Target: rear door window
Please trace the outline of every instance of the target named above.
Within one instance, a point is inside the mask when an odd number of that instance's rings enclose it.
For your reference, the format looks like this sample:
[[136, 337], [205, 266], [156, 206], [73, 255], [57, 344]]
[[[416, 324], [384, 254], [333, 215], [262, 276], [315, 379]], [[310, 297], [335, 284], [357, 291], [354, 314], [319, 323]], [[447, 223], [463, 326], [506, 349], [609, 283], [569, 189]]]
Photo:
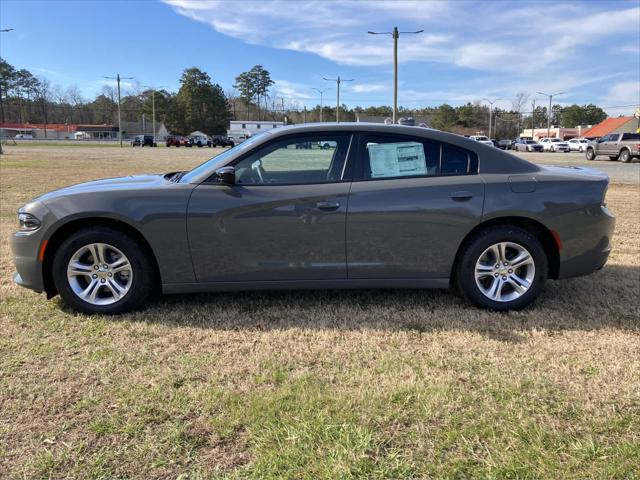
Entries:
[[363, 135], [360, 140], [359, 157], [359, 177], [363, 179], [380, 179], [463, 175], [477, 173], [477, 158], [474, 153], [452, 145], [424, 139], [400, 136], [380, 135]]

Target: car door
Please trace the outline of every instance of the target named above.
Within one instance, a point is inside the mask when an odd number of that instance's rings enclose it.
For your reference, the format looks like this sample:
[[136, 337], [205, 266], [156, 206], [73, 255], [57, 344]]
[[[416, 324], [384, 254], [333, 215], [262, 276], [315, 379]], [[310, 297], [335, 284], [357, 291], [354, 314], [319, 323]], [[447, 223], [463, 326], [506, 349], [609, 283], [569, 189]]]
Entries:
[[465, 236], [481, 218], [484, 199], [484, 184], [478, 173], [478, 159], [474, 153], [449, 144], [405, 136], [384, 134], [359, 135], [356, 170], [350, 193], [347, 220], [347, 266], [349, 279], [398, 278], [447, 278], [460, 243]]
[[[342, 279], [346, 278], [345, 229], [347, 202], [350, 182], [344, 174], [351, 143], [351, 135], [343, 133], [317, 135], [288, 136], [260, 145], [234, 162], [235, 184], [222, 184], [215, 177], [195, 188], [188, 206], [187, 224], [193, 264], [197, 280], [201, 282]], [[329, 148], [320, 148], [321, 142], [333, 142]]]
[[614, 137], [615, 136], [610, 134], [601, 138], [599, 142], [600, 143], [599, 148], [599, 153], [601, 154], [608, 155], [612, 154], [612, 137]]

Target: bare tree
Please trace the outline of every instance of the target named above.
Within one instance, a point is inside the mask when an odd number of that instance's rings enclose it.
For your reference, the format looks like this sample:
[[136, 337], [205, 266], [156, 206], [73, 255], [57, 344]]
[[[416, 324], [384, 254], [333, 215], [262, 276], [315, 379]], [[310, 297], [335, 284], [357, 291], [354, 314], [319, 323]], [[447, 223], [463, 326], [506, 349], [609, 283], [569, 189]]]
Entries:
[[517, 135], [520, 135], [521, 129], [521, 115], [522, 111], [528, 103], [530, 95], [523, 92], [519, 92], [516, 96], [512, 103], [512, 110], [517, 113], [517, 127], [518, 131]]

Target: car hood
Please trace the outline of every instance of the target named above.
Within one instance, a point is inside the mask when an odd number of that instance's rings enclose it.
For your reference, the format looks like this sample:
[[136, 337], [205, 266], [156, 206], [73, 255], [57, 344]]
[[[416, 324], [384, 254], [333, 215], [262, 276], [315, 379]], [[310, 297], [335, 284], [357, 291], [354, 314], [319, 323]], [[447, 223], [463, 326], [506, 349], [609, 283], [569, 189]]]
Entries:
[[129, 190], [133, 189], [138, 190], [148, 188], [154, 188], [160, 185], [165, 185], [169, 183], [168, 179], [169, 174], [151, 174], [147, 175], [139, 175], [104, 179], [86, 182], [62, 188], [45, 194], [34, 200], [39, 201], [46, 204], [49, 201], [56, 198], [83, 193], [111, 191], [116, 190]]

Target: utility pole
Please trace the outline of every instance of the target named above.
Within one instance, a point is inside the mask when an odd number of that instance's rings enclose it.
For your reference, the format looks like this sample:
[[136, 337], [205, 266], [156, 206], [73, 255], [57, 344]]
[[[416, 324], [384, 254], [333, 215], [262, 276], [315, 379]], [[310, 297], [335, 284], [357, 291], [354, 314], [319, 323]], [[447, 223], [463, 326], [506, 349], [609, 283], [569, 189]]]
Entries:
[[391, 35], [394, 42], [393, 54], [394, 76], [394, 89], [393, 114], [392, 118], [394, 125], [397, 121], [398, 111], [397, 101], [398, 87], [398, 40], [400, 33], [405, 34], [418, 34], [424, 32], [423, 30], [404, 32], [400, 32], [395, 25], [392, 32], [378, 32], [368, 31], [368, 34], [373, 35]]
[[[155, 146], [156, 142], [156, 137], [157, 131], [156, 133], [155, 112], [155, 94], [157, 90], [157, 88], [165, 88], [162, 86], [158, 87], [154, 87], [146, 86], [147, 89], [151, 90], [152, 94], [152, 113], [153, 135], [153, 143]], [[235, 117], [235, 111], [234, 113], [234, 119]], [[235, 108], [235, 103], [234, 105], [234, 110]]]
[[331, 79], [324, 77], [322, 78], [326, 81], [335, 81], [337, 85], [337, 93], [336, 114], [336, 122], [339, 122], [340, 97], [340, 88], [341, 82], [350, 82], [355, 80], [353, 79], [343, 79], [339, 76], [335, 79]]
[[482, 99], [486, 101], [490, 104], [489, 127], [489, 137], [490, 141], [492, 137], [491, 132], [492, 134], [492, 110], [493, 104], [499, 100], [503, 100], [499, 98], [492, 101], [486, 98]]
[[533, 99], [532, 114], [532, 141], [534, 137], [535, 121], [535, 103], [536, 103], [535, 99]]
[[322, 89], [323, 90], [314, 87], [312, 89], [318, 92], [319, 92], [320, 96], [320, 122], [323, 122], [323, 93], [326, 91], [330, 90], [330, 88]]
[[548, 127], [547, 138], [550, 138], [550, 130], [551, 116], [552, 100], [553, 96], [561, 95], [567, 92], [560, 92], [552, 94], [549, 94], [541, 92], [536, 92], [539, 94], [549, 97], [549, 109], [547, 113], [548, 121]]
[[118, 109], [118, 135], [121, 149], [123, 146], [122, 138], [121, 119], [121, 96], [120, 81], [123, 80], [133, 79], [133, 77], [121, 77], [120, 74], [117, 74], [116, 77], [104, 77], [104, 78], [118, 81], [117, 82], [117, 87]]

